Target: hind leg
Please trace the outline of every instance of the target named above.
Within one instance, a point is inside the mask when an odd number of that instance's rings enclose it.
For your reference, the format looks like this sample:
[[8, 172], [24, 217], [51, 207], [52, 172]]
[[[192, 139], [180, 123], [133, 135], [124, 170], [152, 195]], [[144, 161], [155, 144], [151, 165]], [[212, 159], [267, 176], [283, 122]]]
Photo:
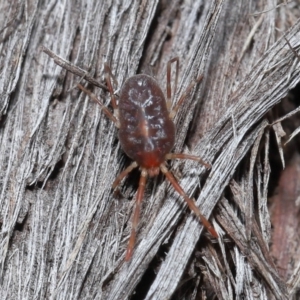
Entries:
[[141, 205], [144, 195], [145, 188], [147, 177], [147, 171], [144, 169], [142, 169], [141, 176], [139, 181], [139, 185], [136, 200], [133, 218], [132, 221], [132, 225], [131, 234], [129, 240], [125, 257], [125, 260], [128, 261], [131, 259], [133, 251], [135, 244], [136, 237], [136, 233], [138, 225], [141, 207]]
[[165, 156], [166, 160], [179, 159], [187, 159], [194, 160], [205, 166], [208, 169], [212, 168], [211, 167], [211, 165], [203, 161], [200, 157], [192, 155], [181, 153], [170, 153]]
[[189, 198], [170, 171], [168, 170], [164, 164], [163, 163], [160, 167], [162, 172], [170, 182], [173, 186], [176, 191], [182, 196], [188, 205], [190, 209], [191, 210], [196, 214], [202, 223], [205, 228], [210, 232], [213, 237], [218, 238], [218, 234], [217, 233], [211, 224], [202, 214], [196, 205], [194, 200], [190, 198]]

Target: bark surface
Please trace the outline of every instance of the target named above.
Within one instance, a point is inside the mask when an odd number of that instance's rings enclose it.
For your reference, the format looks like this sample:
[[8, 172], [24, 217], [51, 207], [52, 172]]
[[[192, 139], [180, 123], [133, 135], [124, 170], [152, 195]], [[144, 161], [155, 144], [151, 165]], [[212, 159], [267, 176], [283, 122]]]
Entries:
[[[268, 191], [273, 172], [279, 173], [278, 164], [272, 162], [273, 153], [278, 153], [284, 165], [283, 130], [280, 122], [272, 124], [283, 112], [273, 110], [300, 81], [300, 64], [298, 52], [300, 47], [300, 1], [250, 0], [232, 1], [227, 0], [121, 1], [74, 0], [68, 1], [15, 0], [10, 3], [0, 1], [0, 252], [0, 299], [276, 299], [296, 299], [300, 281], [299, 226], [298, 201], [299, 185], [289, 185], [290, 181], [298, 179], [299, 160], [296, 155], [281, 181], [272, 211], [273, 237], [268, 202]], [[135, 74], [144, 73], [154, 76], [166, 92], [166, 63], [176, 55], [181, 59], [178, 87], [173, 99], [174, 104], [189, 84], [203, 73], [204, 79], [190, 93], [175, 118], [177, 131], [174, 151], [198, 155], [213, 166], [209, 171], [196, 162], [178, 161], [168, 164], [185, 191], [197, 200], [197, 205], [218, 231], [220, 237], [217, 241], [204, 231], [202, 225], [164, 178], [160, 177], [147, 184], [135, 250], [131, 262], [124, 262], [124, 256], [130, 231], [139, 173], [133, 173], [122, 183], [118, 195], [110, 190], [115, 177], [131, 163], [120, 147], [115, 126], [90, 99], [75, 87], [80, 80], [107, 106], [111, 98], [105, 88], [104, 63], [108, 63], [118, 82], [114, 87], [117, 95], [125, 79]], [[79, 68], [77, 75], [68, 72], [42, 50], [42, 46], [49, 48], [59, 57]], [[285, 209], [279, 207], [287, 196], [289, 201]], [[292, 245], [289, 250], [284, 245]]]

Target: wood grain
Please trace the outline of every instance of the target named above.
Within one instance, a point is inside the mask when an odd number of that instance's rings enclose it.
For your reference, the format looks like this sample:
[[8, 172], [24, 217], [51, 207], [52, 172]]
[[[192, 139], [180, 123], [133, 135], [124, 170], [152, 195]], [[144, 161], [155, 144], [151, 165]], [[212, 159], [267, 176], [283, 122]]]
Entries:
[[[1, 299], [193, 299], [216, 297], [220, 299], [291, 299], [296, 296], [300, 261], [295, 262], [291, 279], [288, 283], [280, 277], [269, 252], [271, 229], [267, 203], [269, 178], [272, 168], [269, 161], [271, 127], [266, 116], [300, 80], [299, 62], [283, 36], [299, 54], [299, 2], [255, 1], [200, 0], [142, 1], [60, 1], [18, 0], [11, 3], [0, 2], [0, 202], [1, 241], [0, 245]], [[112, 193], [111, 185], [116, 176], [130, 163], [120, 149], [116, 129], [95, 104], [74, 87], [83, 79], [66, 71], [41, 50], [43, 45], [62, 58], [85, 71], [101, 85], [105, 83], [103, 72], [105, 61], [109, 64], [120, 86], [128, 76], [142, 72], [155, 76], [165, 90], [167, 61], [174, 56], [180, 56], [180, 70], [178, 90], [174, 98], [175, 103], [190, 82], [202, 74], [204, 78], [183, 104], [176, 118], [177, 132], [175, 150], [189, 152], [212, 164], [212, 170], [207, 172], [204, 167], [193, 162], [175, 162], [170, 167], [187, 193], [197, 198], [197, 203], [204, 215], [210, 218], [220, 235], [218, 242], [204, 236], [201, 224], [186, 208], [183, 202], [163, 178], [148, 184], [133, 259], [127, 264], [123, 260], [129, 233], [137, 183], [135, 173], [122, 184], [119, 198]], [[109, 96], [105, 89], [87, 85], [105, 104], [109, 104]]]

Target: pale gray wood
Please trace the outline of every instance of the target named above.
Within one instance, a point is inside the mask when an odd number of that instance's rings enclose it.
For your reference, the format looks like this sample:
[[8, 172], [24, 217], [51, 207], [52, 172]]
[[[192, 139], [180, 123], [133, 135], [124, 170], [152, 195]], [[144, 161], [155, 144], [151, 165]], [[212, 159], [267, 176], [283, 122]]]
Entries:
[[[280, 278], [268, 251], [268, 243], [271, 232], [267, 207], [267, 189], [269, 180], [268, 141], [271, 127], [266, 124], [265, 115], [300, 81], [299, 62], [282, 37], [286, 36], [295, 51], [299, 49], [299, 5], [296, 1], [277, 7], [276, 0], [260, 1], [178, 1], [95, 1], [57, 1], [19, 0], [12, 3], [0, 2], [0, 119], [0, 164], [1, 280], [0, 299], [127, 299], [132, 295], [153, 259], [157, 259], [154, 280], [145, 292], [146, 299], [158, 299], [183, 298], [179, 290], [187, 272], [197, 283], [185, 299], [197, 299], [204, 281], [212, 291], [202, 291], [203, 298], [211, 292], [221, 298], [290, 299], [297, 291], [299, 267], [295, 271], [291, 288]], [[133, 258], [128, 264], [123, 261], [128, 240], [136, 185], [129, 180], [122, 184], [120, 199], [112, 194], [111, 185], [115, 177], [129, 163], [117, 142], [117, 130], [94, 103], [74, 88], [81, 78], [66, 72], [40, 49], [44, 45], [61, 57], [86, 71], [100, 83], [104, 84], [103, 67], [105, 62], [109, 63], [119, 84], [116, 93], [126, 78], [141, 71], [153, 74], [165, 87], [167, 61], [174, 56], [181, 58], [178, 91], [175, 96], [175, 102], [191, 81], [203, 73], [204, 79], [187, 98], [175, 119], [177, 126], [176, 152], [183, 150], [200, 156], [213, 165], [211, 172], [196, 163], [179, 161], [169, 164], [186, 192], [192, 196], [205, 178], [197, 203], [205, 216], [214, 215], [213, 224], [221, 236], [218, 242], [205, 242], [199, 255], [197, 243], [202, 233], [202, 225], [185, 207], [183, 202], [165, 181], [148, 184]], [[109, 103], [109, 95], [103, 89], [90, 87], [103, 102]], [[222, 195], [228, 185], [234, 196], [234, 204]], [[169, 242], [165, 257], [156, 256], [161, 246]], [[252, 167], [248, 170], [239, 169], [244, 156]], [[254, 195], [253, 182], [260, 182], [261, 189]], [[223, 237], [225, 231], [235, 247], [231, 248]], [[228, 255], [235, 264], [237, 272], [233, 275]], [[202, 273], [195, 273], [192, 268], [200, 264]], [[260, 211], [254, 211], [254, 202], [258, 198]], [[261, 147], [266, 155], [262, 162], [259, 153]], [[259, 225], [250, 217], [254, 214], [258, 215]], [[237, 169], [240, 180], [232, 181]], [[242, 214], [237, 214], [236, 204]]]

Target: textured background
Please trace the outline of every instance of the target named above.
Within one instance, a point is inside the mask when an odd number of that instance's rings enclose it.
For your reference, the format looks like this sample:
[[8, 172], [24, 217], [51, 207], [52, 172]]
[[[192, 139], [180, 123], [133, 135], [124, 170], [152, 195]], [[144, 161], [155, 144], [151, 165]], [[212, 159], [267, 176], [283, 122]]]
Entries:
[[[274, 187], [281, 171], [285, 149], [282, 145], [283, 130], [280, 123], [269, 126], [276, 119], [299, 105], [297, 94], [287, 94], [300, 80], [299, 60], [282, 37], [286, 36], [295, 51], [300, 47], [300, 1], [250, 0], [188, 1], [96, 1], [62, 1], [15, 0], [10, 3], [0, 0], [0, 237], [0, 299], [141, 299], [288, 299], [297, 298], [300, 276], [298, 193], [299, 162], [296, 142], [288, 154], [294, 158], [280, 181], [278, 193], [270, 200], [271, 211], [267, 205], [269, 186]], [[214, 166], [209, 172], [196, 162], [172, 161], [171, 169], [189, 195], [194, 196], [204, 215], [210, 218], [220, 236], [219, 241], [213, 240], [165, 180], [162, 176], [147, 185], [135, 252], [129, 264], [123, 261], [131, 225], [131, 218], [138, 179], [137, 171], [121, 184], [119, 196], [110, 191], [113, 180], [130, 162], [120, 148], [115, 127], [93, 102], [75, 88], [80, 78], [57, 66], [51, 58], [40, 50], [45, 45], [58, 55], [85, 70], [99, 81], [105, 83], [103, 73], [104, 62], [108, 62], [120, 85], [127, 77], [137, 73], [152, 74], [166, 88], [166, 62], [175, 55], [180, 57], [180, 69], [177, 100], [191, 81], [201, 74], [205, 77], [183, 104], [175, 120], [177, 127], [176, 150], [198, 155]], [[104, 103], [109, 104], [109, 94], [101, 89], [88, 85]], [[287, 125], [290, 132], [300, 125], [296, 118]]]

